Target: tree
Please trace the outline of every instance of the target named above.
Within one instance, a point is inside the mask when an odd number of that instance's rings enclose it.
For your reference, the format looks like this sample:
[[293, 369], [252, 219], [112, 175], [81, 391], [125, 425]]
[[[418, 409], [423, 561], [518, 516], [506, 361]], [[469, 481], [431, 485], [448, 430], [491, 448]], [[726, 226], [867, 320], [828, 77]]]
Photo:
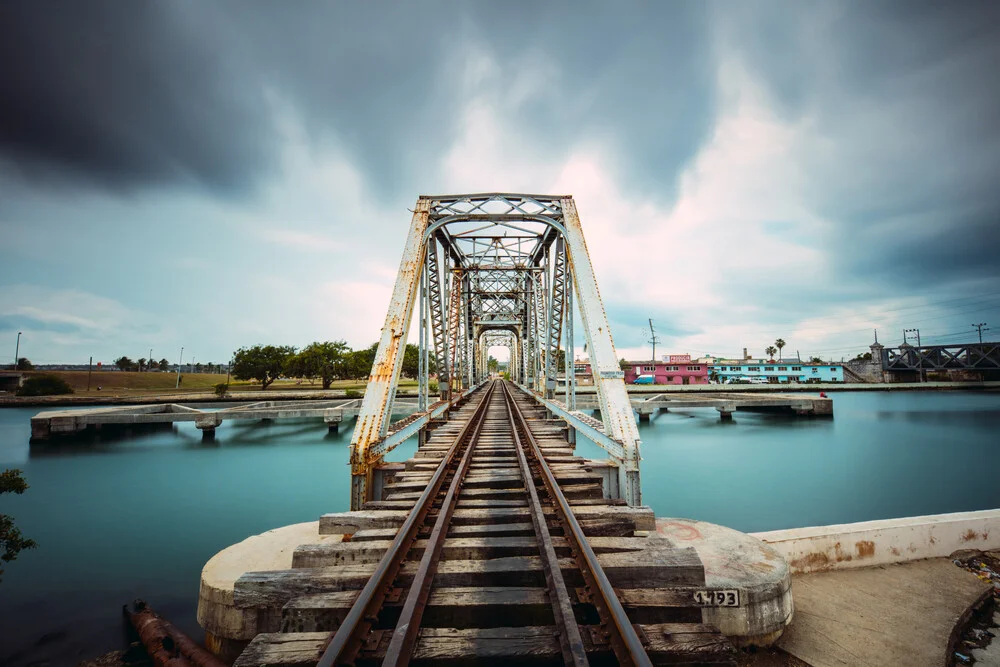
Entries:
[[33, 364], [26, 358], [22, 358], [17, 359], [16, 368], [17, 371], [29, 371], [34, 369]]
[[235, 352], [232, 373], [233, 377], [239, 380], [250, 380], [255, 379], [261, 382], [263, 390], [279, 377], [286, 365], [288, 358], [295, 353], [295, 348], [290, 346], [257, 345], [249, 348], [241, 348]]
[[774, 355], [777, 351], [777, 349], [773, 346], [768, 346], [765, 351], [766, 353], [769, 357], [772, 362], [774, 359]]
[[[404, 356], [401, 371], [402, 375], [412, 378], [417, 378], [419, 373], [419, 347], [414, 344], [408, 344], [404, 351]], [[433, 353], [428, 355], [428, 374], [437, 373], [437, 364]]]
[[167, 359], [163, 358], [158, 363], [159, 370], [164, 371], [170, 370], [169, 369], [169, 363]]
[[780, 338], [775, 341], [774, 345], [777, 349], [779, 358], [780, 361], [781, 355], [781, 351], [786, 344], [786, 342]]
[[809, 363], [814, 364], [823, 364], [824, 362], [821, 358], [814, 356], [812, 358], [811, 356]]
[[488, 357], [487, 368], [488, 372], [492, 373], [497, 372], [499, 368], [499, 362], [492, 355]]
[[412, 378], [417, 378], [419, 373], [419, 347], [414, 344], [407, 344], [405, 348], [401, 371], [402, 375]]
[[329, 389], [333, 380], [345, 378], [348, 372], [349, 357], [353, 354], [345, 341], [313, 342], [297, 354], [289, 358], [285, 373], [293, 377], [320, 378], [324, 389]]
[[[13, 517], [0, 513], [0, 562], [6, 563], [15, 560], [21, 551], [36, 548], [36, 544], [33, 540], [24, 538], [21, 532], [14, 524]], [[6, 469], [0, 473], [0, 494], [7, 493], [21, 494], [30, 487], [24, 479], [22, 471], [18, 469]], [[2, 580], [3, 570], [0, 566], [0, 580]]]
[[195, 372], [197, 373], [201, 373], [202, 371], [203, 363], [199, 362], [195, 364]]
[[375, 342], [367, 348], [350, 352], [346, 376], [353, 379], [365, 379], [369, 377], [373, 367], [379, 344]]
[[122, 371], [127, 371], [134, 367], [135, 363], [131, 359], [126, 356], [122, 356], [114, 361], [114, 364]]
[[139, 358], [137, 362], [138, 365], [138, 369], [140, 372], [145, 368], [147, 364], [147, 360], [144, 358]]

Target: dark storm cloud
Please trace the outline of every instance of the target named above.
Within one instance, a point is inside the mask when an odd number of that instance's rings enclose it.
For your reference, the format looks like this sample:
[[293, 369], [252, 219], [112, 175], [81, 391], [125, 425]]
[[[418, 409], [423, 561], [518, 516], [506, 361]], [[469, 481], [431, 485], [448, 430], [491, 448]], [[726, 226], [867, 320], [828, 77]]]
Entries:
[[203, 26], [180, 19], [172, 3], [94, 1], [82, 3], [10, 2], [0, 3], [0, 155], [14, 161], [28, 176], [72, 178], [116, 189], [165, 181], [197, 181], [223, 190], [238, 187], [257, 171], [270, 148], [269, 120], [260, 113], [262, 99], [260, 87], [245, 86], [236, 64]]
[[995, 251], [1000, 231], [1000, 194], [996, 176], [1000, 171], [1000, 84], [996, 83], [1000, 56], [1000, 3], [975, 1], [959, 3], [921, 2], [810, 5], [767, 2], [741, 14], [734, 23], [740, 35], [731, 42], [749, 69], [768, 87], [780, 113], [791, 122], [807, 119], [813, 135], [811, 153], [801, 165], [807, 176], [809, 200], [815, 211], [834, 224], [831, 252], [838, 273], [848, 280], [862, 280], [884, 289], [940, 286], [944, 282], [1000, 276], [1000, 255]]
[[512, 85], [533, 55], [554, 66], [555, 75], [543, 95], [520, 106], [508, 121], [549, 156], [562, 156], [587, 135], [611, 140], [621, 152], [628, 183], [653, 195], [670, 195], [679, 168], [693, 155], [712, 126], [713, 70], [705, 10], [699, 6], [596, 5], [586, 12], [571, 3], [470, 3], [401, 4], [300, 2], [292, 6], [270, 2], [208, 3], [172, 2], [4, 3], [0, 13], [0, 152], [32, 176], [65, 175], [117, 188], [190, 181], [228, 190], [251, 184], [277, 161], [276, 108], [285, 105], [305, 127], [315, 145], [341, 147], [381, 194], [424, 185], [461, 127], [464, 63], [471, 49], [495, 60], [499, 68], [498, 91]]

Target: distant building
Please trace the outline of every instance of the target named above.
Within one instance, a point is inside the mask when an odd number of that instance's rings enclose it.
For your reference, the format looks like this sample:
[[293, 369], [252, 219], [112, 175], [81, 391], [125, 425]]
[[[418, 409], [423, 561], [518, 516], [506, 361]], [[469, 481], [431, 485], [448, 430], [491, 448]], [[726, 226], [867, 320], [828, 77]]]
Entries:
[[662, 361], [629, 361], [627, 367], [623, 368], [625, 375], [624, 380], [626, 384], [634, 384], [641, 378], [639, 384], [673, 385], [708, 384], [709, 365], [692, 361], [690, 354], [664, 356]]
[[796, 359], [792, 360], [784, 359], [778, 361], [752, 360], [722, 360], [712, 366], [710, 371], [720, 383], [727, 383], [739, 380], [745, 381], [760, 378], [766, 379], [768, 383], [807, 382], [844, 382], [843, 366], [839, 364], [819, 364], [805, 363]]

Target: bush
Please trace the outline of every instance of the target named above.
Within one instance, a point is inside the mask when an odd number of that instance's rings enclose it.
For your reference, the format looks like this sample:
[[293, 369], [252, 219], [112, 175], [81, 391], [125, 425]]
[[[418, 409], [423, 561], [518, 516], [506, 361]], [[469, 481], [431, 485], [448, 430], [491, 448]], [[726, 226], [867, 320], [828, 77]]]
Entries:
[[214, 385], [215, 395], [219, 397], [224, 397], [227, 395], [229, 388], [229, 383], [219, 383]]
[[41, 396], [70, 394], [74, 393], [72, 387], [64, 380], [58, 376], [45, 374], [31, 377], [25, 380], [23, 384], [17, 391], [17, 396]]
[[349, 399], [355, 399], [363, 397], [363, 393], [357, 390], [353, 389], [347, 389], [345, 392], [345, 397]]

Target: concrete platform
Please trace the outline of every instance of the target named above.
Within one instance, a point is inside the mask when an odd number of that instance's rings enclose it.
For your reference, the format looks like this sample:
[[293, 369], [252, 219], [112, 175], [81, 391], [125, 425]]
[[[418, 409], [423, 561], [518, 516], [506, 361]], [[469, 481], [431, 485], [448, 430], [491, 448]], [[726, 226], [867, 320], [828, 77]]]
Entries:
[[258, 632], [256, 610], [238, 609], [234, 604], [233, 594], [235, 581], [246, 572], [287, 569], [292, 567], [293, 552], [299, 545], [341, 542], [342, 535], [319, 535], [319, 521], [314, 521], [286, 526], [252, 536], [217, 553], [204, 566], [201, 577], [197, 615], [198, 624], [206, 630], [205, 645], [226, 661], [233, 661]]
[[776, 550], [757, 538], [723, 526], [689, 519], [658, 518], [656, 532], [682, 546], [693, 546], [704, 564], [707, 588], [715, 590], [739, 590], [740, 607], [707, 607], [702, 609], [703, 622], [715, 626], [737, 646], [768, 646], [774, 643], [792, 621], [794, 607], [789, 566], [785, 560]]
[[795, 623], [788, 628], [777, 644], [781, 649], [808, 664], [817, 667], [854, 667], [900, 665], [917, 667], [946, 665], [952, 633], [968, 612], [990, 592], [990, 585], [954, 565], [950, 559], [938, 558], [891, 565], [799, 575], [793, 578], [792, 587], [796, 608]]

